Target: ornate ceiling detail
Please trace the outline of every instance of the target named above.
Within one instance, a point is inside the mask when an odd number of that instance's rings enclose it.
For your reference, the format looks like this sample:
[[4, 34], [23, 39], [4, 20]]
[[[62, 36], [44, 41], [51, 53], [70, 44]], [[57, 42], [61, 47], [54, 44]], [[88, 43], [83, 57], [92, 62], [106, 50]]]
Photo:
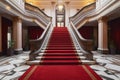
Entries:
[[94, 2], [97, 0], [27, 0], [25, 1], [40, 8], [44, 8], [52, 5], [59, 2], [59, 3], [63, 3], [68, 4], [71, 6], [75, 7], [79, 9], [82, 7], [84, 7], [84, 6]]

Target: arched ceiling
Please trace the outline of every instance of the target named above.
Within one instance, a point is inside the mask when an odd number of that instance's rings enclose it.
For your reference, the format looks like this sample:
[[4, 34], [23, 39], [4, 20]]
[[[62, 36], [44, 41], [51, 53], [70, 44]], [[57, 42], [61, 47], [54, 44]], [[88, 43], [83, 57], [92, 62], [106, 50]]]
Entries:
[[48, 7], [52, 5], [52, 3], [68, 3], [71, 5], [69, 6], [75, 7], [79, 9], [80, 9], [86, 5], [87, 5], [96, 1], [97, 0], [26, 0], [26, 2], [38, 7], [42, 9], [45, 9], [43, 8]]

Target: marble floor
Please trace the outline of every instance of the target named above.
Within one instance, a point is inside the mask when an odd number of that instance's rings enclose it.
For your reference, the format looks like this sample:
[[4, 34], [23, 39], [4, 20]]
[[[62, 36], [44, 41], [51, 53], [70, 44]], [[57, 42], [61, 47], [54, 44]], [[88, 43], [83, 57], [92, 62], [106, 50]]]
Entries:
[[9, 57], [0, 57], [0, 80], [18, 80], [18, 78], [31, 66], [27, 65], [26, 64], [26, 60], [28, 60], [29, 56], [28, 58], [29, 52], [23, 52], [23, 54], [16, 55]]
[[[23, 52], [23, 54], [16, 55], [9, 57], [0, 57], [0, 80], [18, 80], [18, 78], [31, 66], [27, 65], [26, 64], [26, 60], [28, 60], [28, 58], [29, 52]], [[120, 55], [108, 55], [100, 54], [94, 51], [93, 50], [94, 56], [94, 58], [97, 62], [98, 63], [94, 65], [90, 65], [91, 68], [103, 78], [103, 80], [120, 80]]]

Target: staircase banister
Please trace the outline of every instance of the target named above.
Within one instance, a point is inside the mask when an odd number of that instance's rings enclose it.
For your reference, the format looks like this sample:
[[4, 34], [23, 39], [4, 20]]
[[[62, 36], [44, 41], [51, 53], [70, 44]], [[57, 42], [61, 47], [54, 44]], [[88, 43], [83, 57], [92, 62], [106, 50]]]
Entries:
[[28, 10], [26, 10], [26, 14], [32, 17], [35, 23], [35, 20], [38, 20], [42, 25], [47, 26], [48, 23], [46, 23], [50, 21], [45, 18], [41, 17], [41, 15], [37, 14], [34, 12], [32, 12]]
[[[91, 53], [92, 43], [93, 41], [89, 39], [84, 39], [84, 38], [82, 38], [82, 36], [78, 32], [76, 28], [72, 22], [70, 22], [71, 26], [74, 33], [80, 46], [79, 46], [81, 50], [84, 54], [89, 60], [92, 60], [93, 59], [93, 54]], [[82, 39], [81, 38], [82, 38]]]
[[42, 34], [39, 38], [34, 40], [30, 40], [30, 49], [31, 51], [29, 55], [29, 61], [34, 60], [35, 60], [35, 58], [38, 54], [38, 53], [41, 48], [41, 46], [42, 46], [46, 36], [50, 28], [52, 23], [50, 21], [46, 28]]
[[70, 19], [71, 19], [77, 16], [78, 15], [87, 8], [96, 4], [96, 2], [94, 2], [86, 6], [79, 10], [76, 14], [69, 18]]
[[51, 24], [51, 23], [50, 21], [46, 28], [42, 34], [39, 38], [30, 40], [30, 42], [39, 41], [42, 39], [43, 39], [43, 38], [46, 34]]
[[50, 18], [51, 21], [52, 17], [47, 15], [46, 13], [45, 13], [39, 8], [35, 6], [25, 2], [25, 6], [28, 5], [38, 10], [44, 15], [49, 18]]
[[70, 22], [77, 34], [81, 40], [86, 41], [93, 41], [90, 39], [86, 39], [83, 37], [82, 36], [78, 31], [76, 27], [74, 25], [72, 21]]
[[33, 52], [31, 54], [35, 53], [37, 51], [41, 48], [43, 42], [50, 28], [51, 23], [50, 21], [46, 28], [42, 34], [38, 39], [28, 41], [30, 42], [30, 50]]

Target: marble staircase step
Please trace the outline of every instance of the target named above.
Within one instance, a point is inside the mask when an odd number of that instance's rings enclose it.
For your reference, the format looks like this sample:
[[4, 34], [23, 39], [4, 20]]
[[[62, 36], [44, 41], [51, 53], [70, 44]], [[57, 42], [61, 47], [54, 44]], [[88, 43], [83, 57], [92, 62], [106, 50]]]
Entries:
[[[96, 64], [96, 61], [88, 60], [81, 60], [82, 64], [87, 64], [91, 65]], [[30, 65], [40, 65], [40, 60], [36, 60], [32, 61], [27, 61], [26, 63]]]
[[[79, 56], [81, 57], [73, 56], [51, 56], [53, 57], [49, 56], [46, 57], [38, 56], [35, 58], [38, 60], [42, 59], [43, 61], [44, 59], [51, 60], [56, 60], [54, 59], [58, 60], [56, 59], [63, 60], [61, 59], [66, 60], [68, 59], [70, 60], [74, 59], [72, 60], [77, 59], [84, 60], [87, 58], [84, 56]], [[78, 58], [76, 58], [76, 57], [77, 57]]]

